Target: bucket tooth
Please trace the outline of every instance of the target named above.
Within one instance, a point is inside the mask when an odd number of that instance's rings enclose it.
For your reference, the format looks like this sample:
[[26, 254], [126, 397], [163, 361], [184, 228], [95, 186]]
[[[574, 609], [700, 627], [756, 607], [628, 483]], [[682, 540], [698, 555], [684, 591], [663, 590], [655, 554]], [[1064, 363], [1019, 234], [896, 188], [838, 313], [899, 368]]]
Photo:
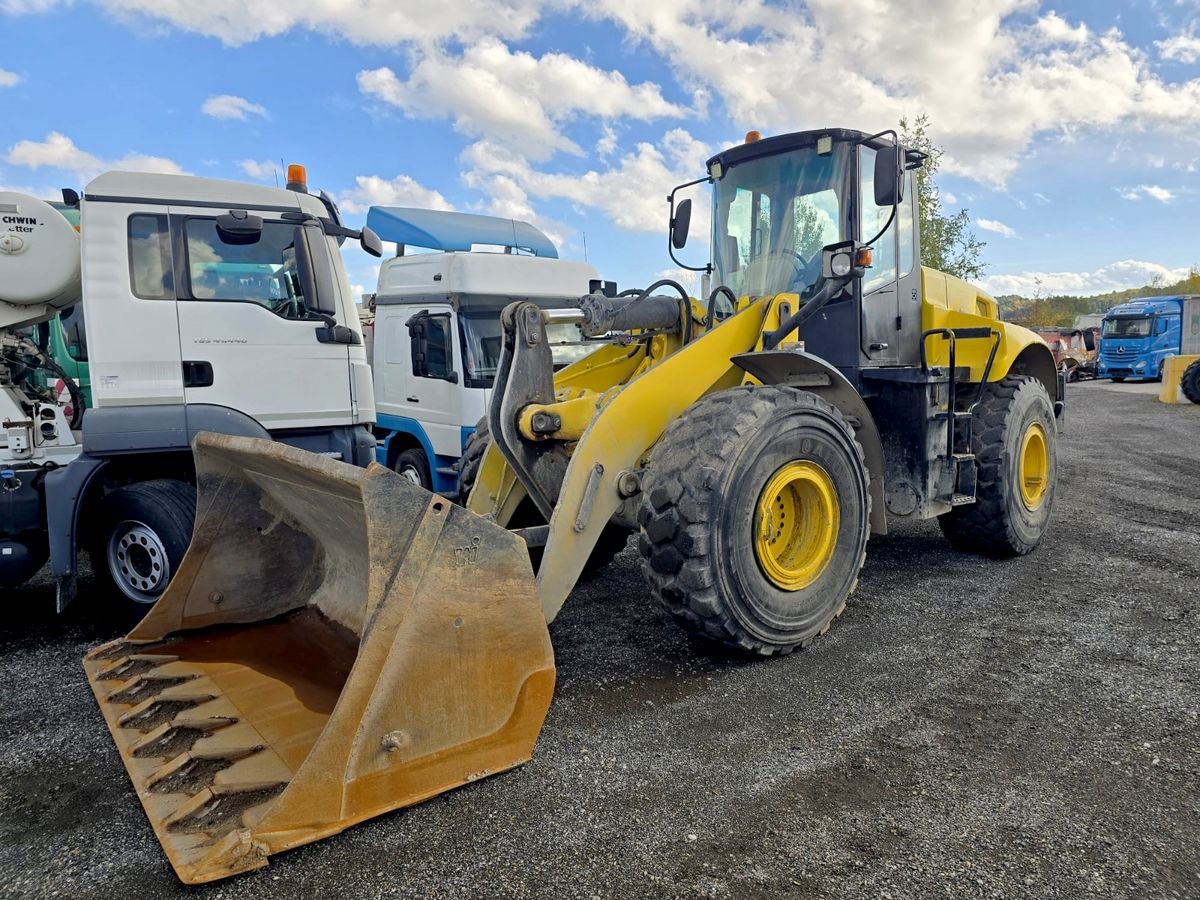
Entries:
[[132, 678], [146, 673], [168, 663], [178, 661], [178, 657], [169, 655], [134, 654], [125, 657], [122, 661], [105, 670], [99, 674], [98, 679], [104, 681], [126, 681]]
[[189, 834], [203, 834], [210, 837], [219, 837], [243, 826], [243, 817], [253, 808], [273, 800], [287, 787], [285, 782], [260, 784], [239, 784], [216, 786], [204, 789], [179, 808], [178, 812], [163, 823], [167, 831]]
[[186, 696], [151, 697], [121, 716], [118, 721], [119, 727], [146, 732], [175, 719], [180, 713], [191, 710], [200, 705], [212, 701], [215, 697], [212, 693]]
[[146, 789], [159, 794], [176, 793], [195, 794], [212, 785], [218, 775], [238, 762], [263, 751], [263, 746], [259, 745], [218, 754], [199, 752], [190, 752], [182, 754], [151, 774], [146, 781]]
[[147, 757], [172, 758], [182, 752], [190, 750], [196, 742], [223, 728], [236, 724], [237, 719], [230, 717], [213, 717], [213, 718], [193, 720], [176, 720], [161, 725], [131, 747], [130, 752], [134, 757], [141, 758]]
[[[197, 481], [197, 517], [190, 547], [160, 600], [126, 638], [88, 653], [83, 668], [157, 837], [181, 880], [196, 884], [263, 867], [269, 855], [335, 834], [365, 820], [528, 762], [550, 703], [555, 676], [552, 648], [526, 545], [520, 537], [376, 465], [364, 470], [270, 441], [202, 433], [194, 441]], [[144, 672], [136, 656], [161, 660]]]
[[187, 682], [195, 678], [196, 674], [185, 674], [174, 676], [140, 676], [132, 683], [110, 694], [106, 698], [108, 702], [131, 706], [139, 704], [145, 700], [168, 689]]

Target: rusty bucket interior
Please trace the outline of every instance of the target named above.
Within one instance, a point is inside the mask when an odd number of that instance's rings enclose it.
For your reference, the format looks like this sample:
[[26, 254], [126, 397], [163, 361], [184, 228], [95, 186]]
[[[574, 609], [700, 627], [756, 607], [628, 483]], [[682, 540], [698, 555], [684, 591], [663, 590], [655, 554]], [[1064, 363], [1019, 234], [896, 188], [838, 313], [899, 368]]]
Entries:
[[528, 761], [554, 691], [553, 655], [525, 544], [519, 537], [376, 465], [364, 470], [270, 441], [202, 433], [194, 443], [198, 488], [197, 518], [191, 547], [161, 599], [126, 637], [95, 649], [83, 660], [86, 674], [155, 832], [181, 881], [201, 883], [263, 866], [271, 854], [336, 833], [355, 823]]

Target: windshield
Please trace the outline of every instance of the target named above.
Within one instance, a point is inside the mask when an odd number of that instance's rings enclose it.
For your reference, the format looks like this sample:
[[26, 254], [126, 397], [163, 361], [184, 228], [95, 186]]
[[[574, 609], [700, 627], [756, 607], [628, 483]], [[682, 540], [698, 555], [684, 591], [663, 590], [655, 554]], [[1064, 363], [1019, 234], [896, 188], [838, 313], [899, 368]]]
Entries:
[[[502, 332], [499, 308], [488, 307], [475, 309], [463, 309], [460, 318], [462, 334], [464, 367], [466, 371], [465, 386], [489, 389], [493, 385], [502, 348]], [[577, 324], [553, 323], [545, 326], [555, 369], [559, 369], [584, 357], [596, 349], [598, 341], [585, 341]]]
[[1123, 317], [1121, 318], [1107, 318], [1103, 321], [1102, 332], [1102, 337], [1139, 338], [1149, 336], [1151, 332], [1151, 325], [1152, 319], [1148, 317]]
[[820, 276], [821, 248], [843, 237], [843, 198], [845, 147], [839, 147], [831, 154], [819, 155], [811, 148], [748, 161], [732, 167], [714, 186], [714, 257], [715, 283], [728, 286], [737, 296], [767, 296], [782, 292], [809, 293]]
[[264, 222], [261, 238], [251, 244], [226, 244], [219, 236], [214, 218], [189, 218], [186, 223], [189, 286], [192, 299], [200, 300], [245, 301], [258, 303], [287, 319], [321, 318], [309, 311], [296, 271], [294, 242], [295, 225], [282, 222]]

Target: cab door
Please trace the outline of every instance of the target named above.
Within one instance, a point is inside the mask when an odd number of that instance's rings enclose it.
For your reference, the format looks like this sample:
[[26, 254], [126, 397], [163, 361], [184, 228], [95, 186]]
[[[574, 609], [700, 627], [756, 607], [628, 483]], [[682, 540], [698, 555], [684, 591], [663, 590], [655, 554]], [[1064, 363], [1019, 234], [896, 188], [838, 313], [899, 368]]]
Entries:
[[171, 223], [178, 300], [179, 336], [186, 404], [211, 404], [243, 411], [271, 431], [342, 425], [353, 421], [348, 346], [320, 341], [324, 322], [307, 310], [294, 270], [293, 238], [296, 225], [263, 212], [263, 232], [253, 243], [227, 242], [216, 228], [216, 218], [228, 209], [172, 208]]
[[410, 367], [407, 373], [406, 389], [401, 407], [410, 416], [421, 421], [436, 455], [457, 458], [462, 452], [462, 370], [457, 335], [458, 331], [456, 314], [449, 304], [436, 303], [416, 309], [404, 324]]

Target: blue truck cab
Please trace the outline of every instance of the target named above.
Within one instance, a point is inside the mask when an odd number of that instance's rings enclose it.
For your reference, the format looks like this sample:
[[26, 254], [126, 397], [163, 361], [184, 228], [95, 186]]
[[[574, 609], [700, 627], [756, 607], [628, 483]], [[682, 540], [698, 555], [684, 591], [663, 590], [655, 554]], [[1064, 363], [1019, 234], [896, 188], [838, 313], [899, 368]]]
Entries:
[[1103, 319], [1097, 376], [1123, 382], [1127, 378], [1149, 380], [1161, 378], [1165, 359], [1181, 352], [1182, 316], [1186, 296], [1138, 298], [1110, 309]]

